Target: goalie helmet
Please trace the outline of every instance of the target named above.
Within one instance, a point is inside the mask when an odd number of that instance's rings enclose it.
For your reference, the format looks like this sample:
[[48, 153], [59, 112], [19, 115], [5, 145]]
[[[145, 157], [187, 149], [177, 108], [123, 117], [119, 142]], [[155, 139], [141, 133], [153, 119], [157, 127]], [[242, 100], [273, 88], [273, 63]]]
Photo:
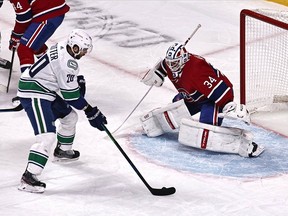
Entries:
[[174, 78], [176, 78], [180, 76], [182, 69], [187, 61], [189, 60], [189, 56], [188, 53], [185, 48], [181, 43], [177, 42], [178, 43], [175, 43], [171, 46], [168, 49], [166, 53], [165, 61], [168, 66], [172, 72]]
[[[74, 56], [73, 57], [78, 59], [82, 57], [84, 55], [91, 52], [93, 48], [92, 42], [92, 38], [90, 37], [88, 33], [87, 34], [84, 30], [78, 29], [74, 29], [70, 34], [67, 41], [67, 45], [70, 47], [72, 52]], [[77, 50], [75, 47], [76, 45], [78, 48]]]

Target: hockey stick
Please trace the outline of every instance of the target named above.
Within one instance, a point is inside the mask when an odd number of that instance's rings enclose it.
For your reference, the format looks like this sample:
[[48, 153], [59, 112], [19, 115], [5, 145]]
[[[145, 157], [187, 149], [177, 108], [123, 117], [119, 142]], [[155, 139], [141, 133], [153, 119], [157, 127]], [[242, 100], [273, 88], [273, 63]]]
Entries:
[[129, 118], [137, 108], [147, 95], [150, 91], [152, 89], [153, 85], [152, 85], [144, 95], [138, 103], [126, 118], [123, 122], [117, 129], [112, 132], [112, 134], [116, 133], [124, 124]]
[[[144, 99], [150, 91], [152, 89], [153, 85], [152, 85], [141, 99], [135, 107], [130, 113], [119, 127], [112, 132], [112, 134], [114, 134], [120, 129], [133, 113]], [[190, 40], [201, 26], [201, 24], [198, 24], [196, 28], [188, 38], [185, 42], [183, 46], [185, 46]]]
[[10, 69], [11, 65], [11, 64], [12, 63], [7, 60], [0, 57], [0, 67], [6, 69]]
[[190, 36], [189, 38], [188, 36], [188, 38], [183, 45], [184, 46], [188, 45], [187, 44], [194, 35], [198, 30], [201, 26], [201, 24], [198, 24], [196, 28], [192, 33]]
[[13, 108], [1, 109], [0, 108], [0, 112], [10, 112], [21, 111], [23, 108], [21, 104], [19, 104], [19, 105]]
[[10, 84], [11, 78], [13, 67], [14, 57], [16, 50], [14, 47], [12, 51], [11, 63], [11, 67], [10, 67], [8, 80], [6, 92], [7, 94], [9, 90], [9, 86]]
[[177, 191], [176, 190], [174, 187], [170, 187], [168, 188], [164, 187], [160, 189], [153, 188], [149, 185], [141, 174], [135, 166], [127, 155], [116, 140], [115, 139], [103, 123], [102, 126], [105, 131], [110, 138], [114, 143], [131, 166], [142, 181], [148, 189], [153, 195], [160, 196], [172, 195], [173, 194]]

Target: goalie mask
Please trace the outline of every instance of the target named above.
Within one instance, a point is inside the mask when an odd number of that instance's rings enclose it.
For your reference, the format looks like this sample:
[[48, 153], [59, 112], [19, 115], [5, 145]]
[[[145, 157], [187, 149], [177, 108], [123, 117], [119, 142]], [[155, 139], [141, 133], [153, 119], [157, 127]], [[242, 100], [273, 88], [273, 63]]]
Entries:
[[182, 69], [187, 61], [189, 60], [189, 56], [188, 53], [185, 48], [181, 43], [178, 42], [169, 47], [166, 53], [165, 61], [172, 73], [174, 78], [179, 78], [182, 72]]
[[92, 42], [92, 38], [84, 31], [80, 29], [74, 29], [70, 34], [68, 38], [67, 44], [71, 49], [74, 58], [79, 59], [84, 55], [91, 52], [93, 48]]

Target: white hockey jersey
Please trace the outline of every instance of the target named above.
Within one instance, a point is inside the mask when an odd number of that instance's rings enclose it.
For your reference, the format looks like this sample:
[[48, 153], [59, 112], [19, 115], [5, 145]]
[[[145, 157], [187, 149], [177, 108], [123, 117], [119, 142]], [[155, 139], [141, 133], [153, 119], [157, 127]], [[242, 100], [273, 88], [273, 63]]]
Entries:
[[60, 91], [64, 99], [67, 101], [77, 100], [80, 96], [79, 86], [77, 82], [77, 76], [79, 72], [78, 64], [74, 58], [67, 52], [66, 47], [66, 42], [60, 42], [52, 46], [48, 49], [46, 54], [41, 57], [31, 68], [26, 70], [21, 76], [20, 80], [19, 80], [17, 96], [24, 98], [41, 98], [52, 101], [56, 98], [56, 93]]

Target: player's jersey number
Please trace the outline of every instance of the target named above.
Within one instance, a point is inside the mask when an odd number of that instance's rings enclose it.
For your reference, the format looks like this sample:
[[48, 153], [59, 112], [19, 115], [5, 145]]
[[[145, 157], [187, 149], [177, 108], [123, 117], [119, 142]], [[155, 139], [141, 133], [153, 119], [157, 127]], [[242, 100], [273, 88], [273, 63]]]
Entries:
[[41, 57], [42, 58], [38, 60], [40, 61], [38, 61], [30, 68], [29, 73], [30, 77], [33, 77], [40, 71], [49, 64], [49, 58], [47, 54], [45, 54], [45, 55]]

